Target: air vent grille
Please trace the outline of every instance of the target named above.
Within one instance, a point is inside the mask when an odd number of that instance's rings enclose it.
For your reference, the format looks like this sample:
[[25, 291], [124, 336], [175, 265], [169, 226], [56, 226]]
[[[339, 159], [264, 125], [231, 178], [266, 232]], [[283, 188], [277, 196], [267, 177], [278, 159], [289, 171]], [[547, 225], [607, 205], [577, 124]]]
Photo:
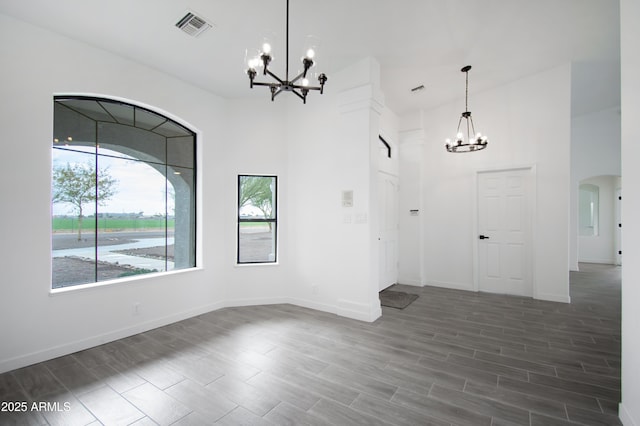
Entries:
[[191, 12], [187, 12], [185, 16], [176, 23], [176, 26], [189, 35], [195, 37], [197, 37], [213, 26], [203, 18], [198, 16]]

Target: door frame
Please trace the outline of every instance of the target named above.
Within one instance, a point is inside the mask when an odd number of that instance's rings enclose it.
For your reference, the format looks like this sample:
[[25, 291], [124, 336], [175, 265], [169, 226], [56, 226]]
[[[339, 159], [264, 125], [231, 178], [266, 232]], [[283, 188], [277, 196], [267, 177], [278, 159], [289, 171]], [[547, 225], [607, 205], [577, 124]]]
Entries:
[[614, 226], [614, 238], [615, 252], [614, 254], [616, 265], [622, 266], [622, 228], [621, 230], [622, 222], [622, 187], [616, 185], [615, 191], [614, 208], [614, 216], [615, 221]]
[[532, 293], [534, 299], [539, 299], [538, 294], [536, 276], [535, 271], [537, 246], [536, 242], [537, 206], [537, 171], [536, 164], [526, 164], [506, 167], [496, 167], [476, 169], [473, 177], [472, 198], [474, 201], [472, 204], [472, 235], [471, 235], [473, 251], [473, 291], [479, 292], [479, 248], [478, 244], [479, 226], [479, 193], [478, 189], [479, 177], [480, 173], [488, 173], [521, 170], [529, 170], [529, 196], [527, 203], [530, 210], [530, 224], [531, 236], [530, 234], [531, 247], [529, 251], [530, 257], [528, 260], [532, 283]]
[[[398, 282], [398, 278], [399, 270], [398, 266], [399, 258], [399, 224], [400, 220], [399, 213], [399, 176], [384, 170], [378, 170], [377, 174], [378, 184], [378, 209], [382, 208], [383, 189], [380, 183], [380, 179], [384, 176], [393, 180], [395, 187], [395, 202], [391, 206], [395, 211], [395, 254], [394, 258], [395, 265], [394, 282], [387, 285], [382, 283], [384, 277], [380, 270], [381, 266], [378, 266], [378, 284], [379, 292]], [[378, 261], [380, 258], [381, 248], [381, 244], [383, 241], [382, 229], [383, 223], [383, 218], [381, 212], [379, 211], [378, 229], [377, 232], [378, 236], [377, 240], [378, 248]], [[385, 208], [389, 205], [385, 202]]]

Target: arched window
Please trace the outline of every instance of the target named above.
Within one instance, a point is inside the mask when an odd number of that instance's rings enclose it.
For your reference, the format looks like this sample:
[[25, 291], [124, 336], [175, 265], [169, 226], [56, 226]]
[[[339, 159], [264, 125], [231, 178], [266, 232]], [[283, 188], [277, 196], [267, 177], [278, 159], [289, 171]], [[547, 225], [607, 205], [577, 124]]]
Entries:
[[194, 132], [167, 117], [142, 107], [104, 98], [56, 96], [54, 100], [54, 126], [52, 152], [52, 288], [99, 282], [134, 275], [195, 267], [195, 228], [196, 136]]

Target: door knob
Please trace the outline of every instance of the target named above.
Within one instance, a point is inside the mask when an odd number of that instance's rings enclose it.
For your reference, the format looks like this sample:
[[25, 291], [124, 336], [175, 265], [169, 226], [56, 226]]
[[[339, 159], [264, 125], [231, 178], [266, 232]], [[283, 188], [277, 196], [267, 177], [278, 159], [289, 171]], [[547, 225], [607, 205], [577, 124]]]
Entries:
[[479, 239], [483, 240], [485, 239], [489, 239], [490, 237], [484, 235], [480, 235], [479, 238]]

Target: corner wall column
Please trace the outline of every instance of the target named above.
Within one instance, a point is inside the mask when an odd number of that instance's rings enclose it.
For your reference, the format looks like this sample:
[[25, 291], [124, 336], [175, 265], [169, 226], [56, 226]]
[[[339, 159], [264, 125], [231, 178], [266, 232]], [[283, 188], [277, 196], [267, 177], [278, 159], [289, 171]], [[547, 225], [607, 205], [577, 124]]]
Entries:
[[337, 302], [338, 314], [344, 316], [372, 322], [382, 314], [378, 293], [379, 286], [378, 197], [377, 179], [378, 167], [378, 142], [380, 116], [384, 108], [383, 96], [375, 84], [367, 84], [345, 90], [339, 94], [340, 131], [343, 149], [335, 166], [342, 166], [344, 173], [345, 191], [353, 191], [353, 207], [343, 207], [344, 244], [340, 249], [345, 250], [344, 262], [349, 263], [348, 269], [352, 275]]

